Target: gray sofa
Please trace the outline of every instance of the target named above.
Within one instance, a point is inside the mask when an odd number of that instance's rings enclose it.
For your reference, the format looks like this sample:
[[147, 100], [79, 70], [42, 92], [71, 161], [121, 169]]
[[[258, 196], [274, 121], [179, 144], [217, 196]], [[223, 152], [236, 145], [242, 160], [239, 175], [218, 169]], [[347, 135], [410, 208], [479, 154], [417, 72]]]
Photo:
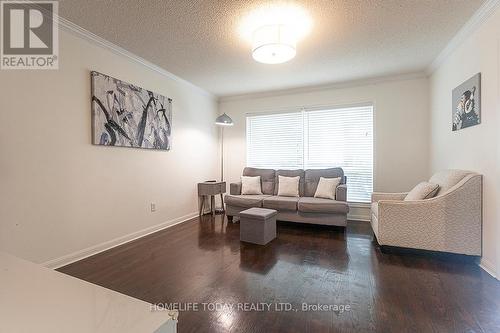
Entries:
[[[241, 183], [230, 183], [230, 194], [225, 196], [226, 214], [231, 221], [234, 216], [238, 217], [241, 211], [254, 207], [259, 207], [277, 210], [277, 220], [293, 222], [340, 226], [345, 227], [349, 208], [346, 201], [347, 195], [346, 178], [342, 169], [338, 168], [302, 170], [284, 170], [262, 169], [246, 167], [243, 171], [243, 176], [261, 176], [262, 195], [241, 195]], [[320, 177], [329, 178], [341, 177], [342, 181], [336, 191], [336, 200], [314, 198], [315, 193]], [[289, 197], [277, 196], [278, 190], [278, 175], [290, 177], [300, 176], [299, 187], [299, 197]]]

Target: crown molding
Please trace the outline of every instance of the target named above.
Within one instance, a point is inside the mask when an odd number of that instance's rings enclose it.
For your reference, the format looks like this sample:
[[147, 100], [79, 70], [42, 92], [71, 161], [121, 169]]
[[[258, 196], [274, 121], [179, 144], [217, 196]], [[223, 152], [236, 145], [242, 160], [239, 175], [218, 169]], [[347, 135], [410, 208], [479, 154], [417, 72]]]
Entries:
[[430, 75], [449, 57], [451, 53], [471, 35], [491, 16], [500, 5], [500, 0], [487, 0], [473, 15], [456, 34], [428, 67], [425, 72]]
[[58, 15], [57, 18], [59, 25], [63, 30], [83, 39], [93, 44], [104, 48], [114, 53], [125, 57], [157, 73], [181, 84], [188, 86], [217, 101], [217, 96], [194, 84], [186, 80], [181, 78], [170, 72], [129, 51], [101, 37]]
[[353, 87], [393, 81], [421, 78], [431, 75], [458, 46], [462, 43], [490, 17], [500, 5], [500, 0], [487, 0], [474, 14], [448, 43], [445, 47], [425, 70], [421, 72], [415, 72], [399, 75], [386, 76], [335, 83], [266, 91], [223, 96], [217, 96], [198, 86], [184, 79], [115, 44], [99, 36], [60, 16], [57, 16], [59, 26], [65, 31], [84, 39], [93, 44], [109, 50], [118, 55], [123, 56], [157, 73], [181, 84], [186, 85], [215, 100], [222, 102], [251, 98], [258, 98], [301, 93], [331, 89], [336, 89]]
[[377, 84], [395, 81], [400, 81], [424, 78], [428, 77], [425, 71], [421, 71], [419, 72], [412, 72], [404, 74], [384, 76], [342, 82], [300, 87], [286, 89], [282, 89], [259, 92], [225, 96], [219, 97], [219, 103], [238, 100], [243, 100], [253, 98], [261, 98], [285, 95], [304, 93], [333, 89], [349, 88]]

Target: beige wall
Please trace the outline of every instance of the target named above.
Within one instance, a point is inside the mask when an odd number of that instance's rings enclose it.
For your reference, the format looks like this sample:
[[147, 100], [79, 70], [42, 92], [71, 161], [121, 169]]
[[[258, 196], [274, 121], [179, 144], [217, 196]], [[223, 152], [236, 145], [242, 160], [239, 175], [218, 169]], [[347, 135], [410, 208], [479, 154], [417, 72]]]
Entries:
[[266, 96], [256, 96], [222, 99], [219, 104], [219, 113], [225, 112], [233, 118], [236, 124], [225, 132], [225, 151], [226, 179], [237, 182], [246, 163], [246, 152], [245, 133], [246, 129], [245, 114], [249, 113], [319, 105], [345, 105], [368, 102], [373, 102], [375, 107], [374, 132], [374, 191], [407, 191], [419, 182], [428, 178], [428, 145], [428, 83], [426, 78], [400, 78], [383, 81], [376, 83], [350, 87], [321, 89], [309, 91], [277, 94]]
[[[430, 79], [431, 119], [431, 131], [430, 162], [432, 171], [449, 168], [468, 169], [484, 174], [483, 206], [483, 253], [482, 266], [493, 272], [500, 272], [500, 231], [499, 212], [500, 170], [499, 166], [500, 158], [499, 143], [500, 139], [499, 94], [499, 68], [500, 56], [498, 51], [500, 36], [500, 8], [481, 27], [470, 36], [458, 47], [452, 53], [438, 68], [432, 75]], [[482, 75], [481, 89], [482, 121], [480, 125], [455, 132], [451, 132], [452, 89], [478, 72]]]
[[[0, 249], [35, 262], [44, 262], [164, 223], [168, 224], [193, 215], [197, 210], [196, 182], [217, 177], [218, 133], [213, 123], [217, 113], [217, 103], [213, 97], [182, 81], [167, 77], [121, 55], [116, 54], [67, 32], [60, 31], [60, 69], [55, 71], [0, 71], [0, 152]], [[163, 94], [173, 99], [173, 143], [171, 152], [96, 146], [91, 145], [90, 70], [99, 71]], [[149, 205], [156, 202], [157, 211], [151, 214]]]

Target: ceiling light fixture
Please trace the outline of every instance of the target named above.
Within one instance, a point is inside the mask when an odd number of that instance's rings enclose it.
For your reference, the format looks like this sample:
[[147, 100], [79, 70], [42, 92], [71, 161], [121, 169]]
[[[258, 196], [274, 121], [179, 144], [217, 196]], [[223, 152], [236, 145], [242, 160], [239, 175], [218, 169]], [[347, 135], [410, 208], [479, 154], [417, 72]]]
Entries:
[[289, 26], [281, 24], [276, 24], [274, 25], [267, 25], [259, 28], [254, 32], [252, 52], [252, 56], [256, 61], [267, 64], [277, 64], [287, 62], [296, 56], [296, 39], [292, 30]]
[[312, 26], [310, 18], [304, 9], [297, 5], [289, 2], [287, 3], [268, 3], [252, 11], [241, 24], [240, 29], [240, 33], [243, 38], [251, 42], [252, 48], [252, 56], [256, 61], [267, 64], [276, 64], [283, 63], [290, 60], [296, 56], [296, 46], [299, 41], [308, 34]]

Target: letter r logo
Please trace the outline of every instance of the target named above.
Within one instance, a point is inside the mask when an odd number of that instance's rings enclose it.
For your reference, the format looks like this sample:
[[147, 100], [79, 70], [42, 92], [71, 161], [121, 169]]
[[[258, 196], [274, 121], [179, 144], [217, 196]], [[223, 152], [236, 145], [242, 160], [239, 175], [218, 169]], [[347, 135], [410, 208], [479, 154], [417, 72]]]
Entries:
[[2, 43], [4, 55], [42, 55], [47, 54], [49, 55], [53, 53], [53, 8], [54, 4], [49, 2], [37, 2], [33, 3], [19, 2], [8, 2], [2, 1]]

